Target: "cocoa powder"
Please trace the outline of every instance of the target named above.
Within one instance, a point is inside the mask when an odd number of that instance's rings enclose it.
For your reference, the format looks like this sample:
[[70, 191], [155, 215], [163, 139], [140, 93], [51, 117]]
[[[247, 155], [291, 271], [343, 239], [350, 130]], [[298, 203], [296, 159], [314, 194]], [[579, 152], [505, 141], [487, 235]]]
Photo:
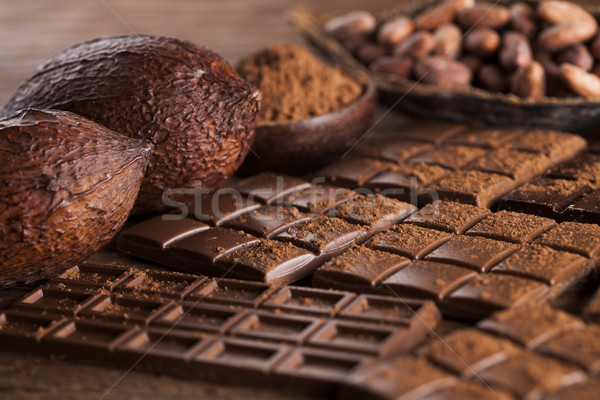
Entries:
[[282, 44], [274, 44], [261, 51], [242, 60], [237, 68], [239, 73], [243, 78], [257, 86], [263, 95], [262, 107], [257, 117], [257, 123], [297, 121], [333, 112], [355, 101], [362, 93], [361, 84], [342, 74], [341, 70], [324, 64], [302, 47], [294, 45]]

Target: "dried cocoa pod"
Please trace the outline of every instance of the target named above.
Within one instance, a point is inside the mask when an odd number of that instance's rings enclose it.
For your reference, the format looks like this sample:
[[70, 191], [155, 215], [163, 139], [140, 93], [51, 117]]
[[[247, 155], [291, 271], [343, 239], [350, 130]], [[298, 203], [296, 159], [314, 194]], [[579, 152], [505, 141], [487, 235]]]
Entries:
[[518, 96], [523, 98], [538, 99], [545, 95], [545, 85], [546, 79], [544, 70], [541, 64], [533, 60], [529, 65], [521, 67], [514, 73], [511, 79], [510, 86], [511, 92]]
[[137, 214], [158, 212], [169, 208], [163, 201], [163, 195], [167, 189], [191, 189], [201, 185], [203, 189], [216, 190], [241, 165], [254, 139], [254, 122], [261, 98], [260, 91], [241, 78], [225, 60], [212, 51], [178, 39], [144, 35], [125, 35], [86, 41], [64, 50], [47, 61], [19, 86], [16, 92], [0, 110], [0, 115], [7, 115], [17, 110], [29, 107], [61, 109], [79, 114], [127, 136], [150, 140], [155, 146], [134, 210]]
[[356, 52], [356, 57], [364, 64], [368, 65], [377, 59], [386, 55], [385, 49], [381, 46], [374, 43], [367, 43], [358, 48]]
[[434, 46], [433, 54], [453, 58], [457, 58], [462, 49], [462, 31], [458, 26], [452, 23], [447, 23], [438, 27], [434, 32], [435, 48]]
[[597, 35], [594, 39], [590, 44], [590, 49], [591, 53], [596, 60], [600, 60], [600, 35]]
[[441, 25], [452, 21], [455, 17], [456, 13], [464, 9], [471, 7], [475, 4], [474, 0], [445, 0], [428, 8], [416, 16], [414, 20], [416, 30], [427, 30], [431, 31]]
[[323, 29], [330, 35], [340, 40], [353, 36], [361, 34], [368, 34], [374, 31], [377, 23], [375, 17], [370, 12], [360, 10], [346, 13], [333, 18], [329, 20], [324, 24]]
[[402, 57], [421, 58], [429, 55], [435, 46], [435, 40], [432, 34], [426, 31], [419, 31], [412, 34], [393, 49], [393, 55]]
[[589, 73], [574, 65], [565, 63], [560, 66], [562, 74], [561, 76], [564, 85], [576, 94], [588, 98], [593, 98], [600, 97], [600, 77], [594, 74]]
[[404, 57], [395, 57], [387, 56], [379, 58], [369, 65], [369, 69], [374, 72], [379, 73], [391, 74], [406, 78], [410, 78], [413, 66], [413, 59]]
[[377, 41], [384, 45], [394, 45], [400, 43], [410, 35], [414, 30], [414, 22], [408, 17], [403, 15], [394, 18], [384, 23], [379, 29], [377, 36]]
[[417, 79], [425, 83], [429, 83], [447, 87], [452, 87], [465, 86], [469, 85], [472, 79], [472, 72], [465, 64], [447, 57], [435, 56], [429, 56], [416, 61], [413, 71]]
[[509, 9], [511, 16], [511, 20], [510, 25], [512, 30], [522, 33], [529, 38], [533, 38], [537, 33], [539, 29], [539, 25], [536, 19], [536, 14], [534, 9], [526, 3], [520, 2], [510, 4]]
[[457, 13], [457, 20], [461, 26], [467, 29], [474, 26], [481, 27], [487, 27], [496, 29], [501, 28], [509, 23], [511, 18], [510, 11], [505, 7], [500, 5], [484, 2], [477, 3], [472, 7], [464, 9]]
[[513, 71], [518, 68], [526, 66], [532, 61], [532, 49], [526, 36], [519, 32], [513, 31], [506, 31], [502, 37], [502, 42], [498, 58], [500, 65], [507, 71]]
[[539, 17], [543, 20], [553, 25], [560, 24], [571, 21], [582, 19], [595, 22], [594, 17], [587, 11], [578, 5], [567, 1], [547, 0], [539, 3], [537, 10]]
[[125, 222], [133, 206], [142, 182], [152, 147], [149, 142], [124, 136], [70, 112], [49, 110], [44, 111], [28, 109], [0, 120], [0, 188], [2, 195], [0, 199], [0, 286], [20, 282], [30, 282], [49, 277], [86, 259], [117, 234]]
[[509, 84], [508, 79], [504, 72], [498, 65], [494, 64], [483, 64], [477, 72], [476, 79], [481, 87], [487, 90], [499, 92], [507, 92]]
[[482, 28], [476, 28], [467, 33], [464, 38], [464, 46], [465, 50], [478, 56], [483, 57], [487, 57], [496, 53], [500, 45], [501, 40], [499, 34], [491, 28], [484, 27]]
[[575, 44], [584, 42], [594, 37], [598, 30], [598, 26], [595, 20], [591, 21], [586, 19], [577, 19], [552, 26], [542, 31], [539, 35], [537, 41], [538, 46], [543, 50], [554, 52], [559, 51]]
[[556, 56], [556, 63], [561, 64], [566, 63], [575, 65], [579, 67], [588, 72], [591, 71], [594, 64], [594, 60], [590, 52], [586, 46], [582, 44], [576, 44], [571, 47], [566, 49], [562, 52]]
[[480, 68], [483, 63], [483, 60], [479, 57], [471, 54], [467, 54], [459, 58], [459, 61], [464, 64], [474, 73]]

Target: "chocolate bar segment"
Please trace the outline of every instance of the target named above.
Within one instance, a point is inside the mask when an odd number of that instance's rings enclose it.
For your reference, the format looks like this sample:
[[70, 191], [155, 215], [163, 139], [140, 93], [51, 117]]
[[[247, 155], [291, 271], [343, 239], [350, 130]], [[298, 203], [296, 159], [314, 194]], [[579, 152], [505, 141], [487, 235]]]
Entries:
[[484, 272], [519, 249], [518, 245], [482, 237], [470, 236], [455, 236], [425, 257], [425, 260], [432, 261], [443, 262], [471, 268], [479, 272]]
[[444, 168], [457, 170], [462, 168], [470, 162], [486, 154], [488, 152], [484, 149], [475, 147], [455, 145], [446, 145], [444, 146], [425, 150], [408, 159], [407, 163], [420, 163], [436, 165]]
[[594, 376], [583, 382], [582, 382], [567, 386], [546, 397], [549, 400], [569, 400], [573, 399], [584, 400], [594, 400], [597, 396], [600, 390], [600, 378]]
[[200, 277], [200, 278], [181, 273], [161, 271], [137, 271], [119, 284], [113, 291], [119, 294], [133, 295], [137, 297], [163, 297], [177, 299], [183, 299], [186, 295], [197, 287], [205, 282], [206, 278]]
[[321, 213], [326, 210], [352, 198], [357, 195], [357, 193], [348, 189], [329, 186], [314, 185], [293, 193], [283, 199], [283, 203], [286, 205], [291, 205], [305, 212], [316, 213]]
[[480, 383], [481, 382], [462, 381], [455, 385], [443, 388], [426, 396], [426, 399], [431, 400], [512, 400], [515, 398], [508, 391]]
[[547, 175], [554, 178], [573, 180], [585, 180], [594, 185], [600, 184], [600, 154], [597, 154], [588, 152], [580, 155], [571, 160], [561, 164], [550, 171]]
[[269, 297], [263, 304], [263, 308], [273, 310], [288, 311], [286, 312], [325, 316], [332, 316], [336, 314], [347, 304], [354, 298], [354, 295], [347, 292], [330, 290], [325, 290], [312, 288], [294, 287], [284, 287]]
[[529, 304], [496, 313], [484, 320], [478, 323], [478, 327], [502, 336], [507, 337], [520, 344], [529, 348], [533, 348], [562, 332], [583, 328], [584, 324], [581, 320], [562, 311], [554, 309], [548, 305], [542, 305], [538, 306]]
[[532, 241], [543, 233], [556, 225], [554, 221], [550, 219], [527, 214], [513, 212], [502, 210], [484, 219], [466, 232], [467, 235], [471, 235], [480, 236], [517, 243], [528, 243]]
[[255, 308], [264, 302], [275, 289], [270, 285], [263, 283], [220, 278], [211, 280], [187, 296], [185, 300], [197, 303], [205, 302], [223, 304], [242, 307]]
[[482, 219], [492, 214], [489, 210], [475, 206], [446, 201], [438, 201], [424, 207], [417, 212], [408, 217], [405, 222], [415, 224], [427, 228], [436, 229], [453, 233], [463, 233]]
[[[415, 205], [419, 199], [419, 189], [424, 188], [446, 175], [451, 171], [436, 165], [423, 164], [425, 163], [409, 164], [404, 163], [393, 167], [388, 171], [380, 173], [365, 183], [366, 188], [385, 196], [395, 198]], [[426, 196], [421, 195], [422, 199]]]
[[403, 128], [396, 134], [401, 138], [405, 140], [411, 140], [439, 144], [449, 139], [459, 132], [465, 130], [466, 125], [446, 122], [420, 122], [422, 123], [413, 124]]
[[578, 365], [596, 375], [600, 370], [600, 343], [598, 340], [600, 333], [600, 326], [590, 324], [580, 329], [568, 330], [558, 334], [542, 343], [536, 350], [541, 353], [549, 355]]
[[294, 224], [311, 219], [310, 215], [304, 213], [293, 207], [277, 205], [263, 206], [238, 216], [223, 223], [222, 226], [238, 230], [242, 230], [246, 232], [260, 237], [271, 238], [286, 228]]
[[251, 199], [255, 199], [266, 204], [271, 204], [294, 192], [307, 188], [310, 184], [306, 181], [298, 178], [280, 175], [268, 171], [246, 179], [236, 185], [233, 189], [239, 193]]
[[400, 163], [406, 160], [415, 154], [430, 148], [433, 145], [419, 141], [408, 141], [403, 138], [390, 137], [383, 140], [372, 141], [359, 146], [352, 152], [353, 156], [375, 158], [396, 163]]
[[541, 153], [546, 155], [555, 162], [560, 162], [573, 157], [582, 151], [587, 147], [587, 142], [580, 136], [574, 134], [552, 131], [533, 130], [524, 133], [513, 143], [511, 147], [518, 150]]
[[458, 289], [447, 296], [441, 306], [445, 315], [474, 320], [485, 318], [494, 311], [517, 306], [527, 302], [538, 301], [549, 292], [549, 286], [541, 282], [503, 274], [488, 273], [479, 275], [469, 281]]
[[232, 189], [220, 189], [212, 194], [204, 194], [198, 197], [195, 202], [191, 204], [187, 215], [180, 216], [191, 218], [202, 221], [214, 226], [218, 226], [229, 219], [233, 218], [240, 214], [248, 212], [259, 207], [261, 203], [247, 197]]
[[508, 176], [518, 182], [524, 182], [534, 177], [543, 173], [552, 165], [552, 161], [545, 154], [528, 152], [508, 149], [501, 149], [494, 152], [489, 153], [480, 158], [469, 163], [465, 168], [471, 170], [475, 170]]
[[502, 175], [477, 171], [466, 171], [462, 170], [453, 172], [448, 175], [443, 177], [435, 183], [431, 185], [431, 189], [437, 192], [441, 200], [453, 201], [467, 204], [471, 204], [479, 207], [492, 208], [502, 196], [506, 194], [516, 186], [515, 180]]
[[322, 179], [326, 183], [351, 189], [362, 188], [367, 181], [380, 173], [390, 169], [395, 165], [392, 163], [372, 158], [360, 157], [344, 159], [326, 167], [314, 174], [314, 179]]
[[479, 330], [471, 328], [466, 328], [450, 333], [439, 340], [435, 340], [421, 352], [433, 362], [456, 373], [466, 377], [475, 375], [480, 371], [492, 365], [521, 353], [524, 350], [507, 339], [500, 337], [494, 336]]
[[594, 257], [600, 254], [600, 226], [593, 224], [586, 224], [574, 222], [564, 222], [544, 234], [538, 239], [537, 243], [551, 247], [555, 249], [577, 253], [581, 254], [587, 257]]
[[456, 144], [479, 147], [491, 149], [497, 149], [508, 143], [518, 140], [518, 136], [523, 134], [523, 130], [509, 128], [484, 127], [474, 127], [460, 131], [444, 141], [444, 144]]
[[372, 290], [384, 279], [407, 264], [410, 260], [401, 256], [367, 248], [363, 246], [353, 246], [347, 251], [327, 262], [318, 269], [313, 276], [313, 286], [326, 288], [330, 287], [352, 289], [358, 291], [368, 291]]
[[600, 190], [595, 190], [577, 201], [571, 206], [567, 210], [570, 219], [574, 221], [589, 223], [600, 224]]
[[387, 231], [379, 233], [372, 238], [365, 242], [365, 246], [373, 249], [380, 250], [404, 256], [413, 259], [420, 259], [452, 238], [452, 234], [437, 230], [425, 228], [417, 225], [409, 224], [400, 224]]

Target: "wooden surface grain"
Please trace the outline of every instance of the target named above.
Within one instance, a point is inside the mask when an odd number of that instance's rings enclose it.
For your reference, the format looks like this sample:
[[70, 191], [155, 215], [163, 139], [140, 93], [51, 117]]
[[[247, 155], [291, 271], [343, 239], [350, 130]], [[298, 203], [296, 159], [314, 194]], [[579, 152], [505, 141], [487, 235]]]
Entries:
[[[48, 0], [44, 1], [22, 0], [0, 0], [0, 104], [5, 102], [21, 81], [31, 73], [37, 65], [59, 51], [79, 41], [107, 35], [143, 33], [178, 37], [202, 44], [216, 51], [233, 63], [242, 57], [273, 42], [303, 43], [285, 21], [285, 11], [293, 7], [304, 5], [323, 12], [333, 13], [360, 8], [370, 10], [383, 10], [402, 4], [401, 0], [306, 0], [301, 2], [288, 0], [164, 0]], [[266, 390], [228, 387], [136, 372], [125, 373], [121, 370], [0, 352], [0, 398], [13, 399], [216, 399], [301, 399], [293, 393], [276, 393]], [[0, 309], [5, 308], [32, 287], [15, 287], [0, 291]], [[109, 262], [123, 260], [112, 251], [105, 250], [94, 257], [98, 260]], [[394, 119], [387, 118], [384, 124], [394, 124]], [[597, 0], [584, 0], [590, 5]]]

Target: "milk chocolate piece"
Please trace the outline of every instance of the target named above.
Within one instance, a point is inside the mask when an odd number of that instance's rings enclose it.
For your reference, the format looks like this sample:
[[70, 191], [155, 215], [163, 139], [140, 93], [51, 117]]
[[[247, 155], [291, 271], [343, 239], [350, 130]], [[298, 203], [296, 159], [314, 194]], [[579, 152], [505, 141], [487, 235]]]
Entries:
[[311, 220], [299, 223], [290, 227], [276, 236], [276, 240], [287, 241], [311, 251], [317, 255], [325, 258], [329, 258], [339, 254], [366, 234], [366, 231], [358, 225], [351, 224], [338, 218], [330, 218], [323, 216], [318, 216]]
[[364, 365], [351, 375], [347, 385], [341, 393], [341, 398], [355, 400], [368, 398], [381, 399], [415, 399], [429, 394], [443, 387], [453, 385], [456, 379], [445, 371], [433, 365], [423, 358], [407, 355], [376, 363]]
[[502, 210], [487, 217], [466, 232], [467, 235], [481, 236], [494, 239], [507, 241], [515, 243], [528, 243], [532, 241], [543, 233], [556, 225], [554, 221], [550, 219], [527, 214], [513, 212]]
[[260, 237], [271, 238], [286, 228], [294, 224], [311, 219], [310, 215], [304, 213], [293, 207], [277, 205], [271, 205], [269, 206], [263, 206], [238, 216], [223, 223], [222, 226], [243, 231]]
[[201, 273], [209, 276], [214, 274], [213, 264], [219, 259], [237, 250], [251, 245], [258, 242], [258, 238], [238, 230], [217, 227], [208, 229], [173, 243], [165, 253], [160, 262], [170, 266], [192, 272]]
[[499, 335], [507, 337], [518, 343], [529, 348], [534, 348], [551, 338], [563, 332], [583, 328], [584, 324], [579, 318], [570, 315], [565, 312], [555, 309], [548, 305], [538, 305], [526, 304], [510, 309], [495, 313], [478, 323], [478, 327]]
[[187, 217], [206, 222], [214, 226], [219, 226], [225, 221], [252, 210], [259, 207], [261, 203], [247, 197], [232, 189], [221, 189], [212, 194], [205, 194], [198, 197], [194, 203], [190, 205]]
[[385, 251], [401, 255], [413, 259], [420, 259], [434, 250], [450, 239], [452, 235], [446, 232], [425, 228], [417, 225], [409, 224], [400, 224], [384, 232], [379, 233], [372, 238], [365, 242], [365, 246], [373, 249]]
[[252, 280], [281, 285], [293, 282], [307, 276], [317, 267], [319, 263], [314, 263], [315, 258], [314, 254], [307, 250], [295, 246], [290, 243], [283, 243], [276, 241], [263, 239], [258, 242], [246, 247], [237, 250], [219, 259], [215, 266], [223, 271], [223, 276], [227, 275], [240, 279]]
[[446, 297], [441, 306], [445, 315], [455, 316], [459, 318], [474, 319], [484, 318], [495, 311], [516, 306], [531, 301], [538, 301], [549, 292], [549, 286], [543, 283], [509, 275], [489, 273], [480, 275], [470, 280], [464, 285]]
[[480, 207], [492, 208], [499, 199], [515, 187], [516, 183], [513, 179], [502, 175], [477, 171], [465, 171], [461, 170], [449, 174], [443, 177], [435, 183], [431, 185], [431, 189], [437, 192], [441, 200], [454, 201], [466, 204], [471, 204]]
[[284, 197], [294, 192], [307, 188], [310, 184], [306, 181], [298, 178], [276, 174], [269, 172], [265, 172], [246, 179], [236, 185], [233, 189], [245, 196], [251, 199], [255, 199], [266, 204], [271, 204]]
[[499, 148], [505, 144], [517, 140], [518, 136], [523, 134], [521, 130], [510, 128], [475, 127], [461, 131], [455, 134], [451, 137], [445, 140], [444, 144], [455, 144], [486, 148], [491, 149], [495, 149]]
[[583, 372], [570, 364], [560, 362], [550, 357], [544, 356], [531, 352], [527, 352], [495, 364], [479, 372], [478, 377], [487, 383], [504, 387], [511, 391], [519, 398], [534, 398], [542, 396], [565, 386], [585, 380], [586, 376]]
[[579, 275], [590, 267], [585, 257], [568, 252], [555, 250], [549, 247], [533, 244], [523, 247], [519, 250], [492, 268], [492, 272], [509, 274], [537, 280], [552, 285], [567, 283]]
[[355, 297], [348, 292], [310, 288], [296, 287], [284, 287], [269, 297], [263, 304], [263, 308], [273, 310], [278, 310], [287, 312], [325, 316], [332, 316], [336, 314]]
[[381, 231], [390, 227], [401, 221], [418, 209], [410, 204], [378, 195], [362, 195], [353, 198], [336, 206], [330, 210], [325, 212], [328, 216], [333, 217], [341, 218], [351, 223], [363, 225], [367, 225], [371, 232]]
[[393, 137], [371, 142], [358, 147], [353, 154], [357, 156], [369, 157], [397, 163], [400, 163], [419, 152], [427, 149], [431, 147], [431, 145], [420, 141], [408, 141], [403, 138], [398, 138]]
[[444, 122], [420, 122], [422, 123], [414, 124], [403, 128], [396, 134], [401, 138], [407, 140], [421, 141], [430, 143], [439, 144], [446, 140], [447, 140], [457, 133], [465, 129], [466, 125]]
[[357, 193], [353, 191], [344, 188], [328, 186], [311, 186], [307, 188], [294, 193], [288, 196], [283, 199], [284, 204], [288, 204], [296, 207], [302, 211], [313, 213], [321, 213], [325, 210], [348, 200], [357, 195]]
[[510, 243], [490, 239], [482, 237], [470, 236], [455, 236], [424, 258], [429, 261], [445, 262], [473, 269], [479, 272], [485, 272], [493, 266], [513, 253], [518, 250], [518, 246]]
[[439, 301], [466, 282], [476, 276], [476, 272], [469, 269], [449, 264], [426, 261], [417, 261], [410, 264], [401, 270], [395, 273], [381, 283], [380, 288], [386, 292], [398, 296], [405, 296], [417, 298], [433, 299]]
[[361, 289], [368, 291], [374, 288], [384, 279], [407, 264], [410, 260], [401, 256], [367, 248], [362, 246], [354, 246], [345, 252], [329, 261], [318, 269], [313, 276], [313, 285], [318, 287], [329, 288], [341, 288], [361, 291]]
[[528, 152], [508, 149], [501, 149], [490, 153], [469, 163], [465, 169], [475, 170], [507, 176], [519, 182], [524, 182], [546, 171], [552, 164], [551, 160], [545, 154]]
[[344, 159], [326, 167], [314, 174], [314, 179], [322, 178], [328, 183], [344, 187], [351, 189], [355, 189], [363, 186], [367, 181], [380, 173], [390, 169], [395, 165], [392, 163], [371, 158], [360, 157]]
[[590, 324], [580, 329], [568, 330], [558, 334], [546, 341], [536, 348], [536, 351], [545, 354], [570, 362], [574, 363], [591, 372], [597, 374], [600, 370], [600, 342], [598, 338], [600, 334], [600, 326]]
[[423, 354], [433, 362], [456, 373], [466, 377], [476, 375], [478, 371], [482, 370], [490, 366], [522, 352], [523, 350], [505, 338], [494, 336], [473, 328], [467, 328], [452, 332], [439, 340], [435, 340], [423, 349]]
[[538, 239], [537, 243], [551, 247], [558, 250], [562, 250], [581, 254], [587, 257], [594, 257], [600, 254], [600, 226], [593, 224], [586, 224], [574, 222], [564, 222], [545, 233]]
[[514, 397], [507, 391], [497, 388], [493, 388], [488, 385], [485, 385], [479, 382], [462, 381], [452, 386], [446, 387], [427, 395], [426, 399], [429, 400], [514, 400]]
[[437, 165], [445, 168], [457, 170], [463, 167], [473, 160], [477, 159], [488, 152], [484, 149], [469, 146], [451, 145], [446, 145], [441, 147], [437, 147], [425, 150], [415, 155], [407, 160], [408, 163], [421, 163]]
[[446, 201], [438, 201], [434, 203], [426, 206], [409, 217], [404, 221], [424, 227], [441, 230], [453, 233], [463, 233], [482, 219], [492, 214], [489, 210], [475, 206]]
[[209, 225], [193, 219], [187, 218], [170, 219], [175, 216], [165, 214], [144, 221], [124, 230], [119, 236], [118, 241], [118, 249], [124, 253], [136, 255], [150, 261], [161, 262], [164, 256], [164, 250], [176, 241], [190, 236], [205, 230], [209, 229]]
[[591, 190], [585, 181], [574, 181], [570, 180], [554, 179], [542, 177], [534, 180], [518, 188], [507, 195], [502, 199], [499, 205], [499, 209], [509, 210], [537, 215], [549, 218], [560, 219], [565, 219], [563, 211], [571, 204], [583, 195]]
[[583, 150], [587, 147], [587, 142], [580, 136], [573, 134], [560, 132], [550, 131], [533, 130], [523, 134], [513, 143], [512, 148], [519, 150], [541, 153], [547, 155], [553, 162], [559, 162], [573, 157]]

